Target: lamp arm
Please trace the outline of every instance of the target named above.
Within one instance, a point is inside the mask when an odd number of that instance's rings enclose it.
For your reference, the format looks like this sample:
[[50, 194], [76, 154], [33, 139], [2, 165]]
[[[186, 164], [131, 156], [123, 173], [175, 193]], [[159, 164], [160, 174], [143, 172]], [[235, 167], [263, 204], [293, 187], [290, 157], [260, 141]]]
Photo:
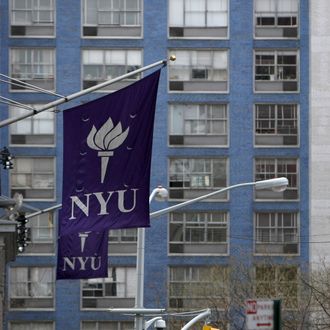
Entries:
[[159, 192], [159, 188], [157, 187], [158, 188], [154, 188], [149, 196], [149, 203], [151, 203], [151, 202], [155, 197], [158, 193]]
[[162, 319], [162, 317], [158, 316], [153, 318], [152, 319], [145, 322], [145, 326], [144, 330], [146, 330], [154, 323], [158, 320]]
[[211, 311], [212, 310], [208, 309], [207, 310], [201, 313], [188, 322], [188, 323], [181, 328], [181, 330], [186, 330], [190, 328], [193, 325], [200, 320], [207, 317], [211, 315]]
[[236, 188], [246, 186], [253, 186], [257, 183], [253, 182], [250, 182], [246, 183], [242, 183], [223, 188], [221, 189], [202, 196], [177, 204], [164, 209], [160, 210], [150, 213], [150, 218], [154, 218], [168, 213], [184, 207], [188, 205], [190, 205], [213, 196], [227, 191]]

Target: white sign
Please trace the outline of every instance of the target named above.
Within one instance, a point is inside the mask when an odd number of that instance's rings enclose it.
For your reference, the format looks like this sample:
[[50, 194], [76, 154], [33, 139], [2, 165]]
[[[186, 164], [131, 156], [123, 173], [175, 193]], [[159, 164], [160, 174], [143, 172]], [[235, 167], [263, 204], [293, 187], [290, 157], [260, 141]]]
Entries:
[[274, 304], [273, 300], [253, 300], [251, 299], [246, 301], [246, 330], [273, 330], [274, 322]]

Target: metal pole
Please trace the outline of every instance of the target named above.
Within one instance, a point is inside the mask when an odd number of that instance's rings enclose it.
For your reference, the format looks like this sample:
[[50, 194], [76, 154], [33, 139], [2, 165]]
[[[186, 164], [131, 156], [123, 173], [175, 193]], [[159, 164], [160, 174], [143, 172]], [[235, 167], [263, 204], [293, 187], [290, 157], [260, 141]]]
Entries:
[[[136, 275], [137, 281], [136, 280], [137, 289], [136, 287], [135, 308], [138, 309], [144, 309], [144, 267], [145, 245], [145, 228], [140, 228], [140, 226], [137, 230], [137, 246], [136, 269]], [[138, 314], [138, 312], [135, 316], [135, 330], [144, 330], [144, 318], [143, 314]], [[149, 197], [149, 205], [156, 195], [157, 195], [159, 188], [154, 188]]]
[[206, 311], [201, 313], [191, 320], [183, 327], [182, 326], [181, 330], [185, 330], [189, 329], [189, 328], [200, 320], [207, 317], [211, 315], [211, 311], [212, 310], [208, 309]]
[[62, 204], [58, 204], [50, 207], [36, 212], [26, 215], [26, 219], [28, 219], [32, 217], [34, 217], [38, 215], [43, 214], [48, 212], [62, 207]]
[[273, 305], [274, 313], [274, 317], [273, 315], [274, 323], [274, 330], [280, 330], [282, 329], [281, 324], [281, 300], [277, 300], [279, 299], [275, 300], [274, 301], [274, 307]]
[[195, 203], [213, 196], [227, 191], [236, 188], [246, 186], [252, 186], [256, 185], [256, 182], [251, 182], [247, 183], [243, 183], [230, 186], [210, 193], [181, 203], [171, 206], [167, 208], [150, 213], [150, 218], [154, 218], [166, 214], [170, 212]]
[[[0, 128], [11, 124], [24, 119], [35, 115], [46, 110], [62, 104], [70, 101], [81, 96], [85, 95], [117, 82], [152, 68], [161, 65], [166, 65], [168, 60], [164, 60], [158, 61], [149, 65], [133, 71], [131, 72], [115, 78], [91, 87], [61, 98], [55, 101], [49, 103], [43, 106], [39, 109], [34, 110], [33, 112], [27, 113], [17, 117], [13, 118], [9, 118], [0, 122]], [[170, 58], [171, 62], [175, 60], [175, 56], [171, 56]]]
[[156, 317], [152, 318], [152, 319], [147, 321], [145, 324], [145, 330], [146, 330], [154, 323], [158, 320], [160, 320], [163, 318], [159, 316]]
[[[135, 307], [136, 309], [144, 308], [144, 266], [145, 244], [145, 228], [138, 228], [137, 233], [137, 246], [136, 269], [136, 277], [137, 279], [136, 283], [137, 287], [136, 288]], [[135, 314], [135, 330], [143, 330], [144, 326], [144, 316], [141, 314]]]

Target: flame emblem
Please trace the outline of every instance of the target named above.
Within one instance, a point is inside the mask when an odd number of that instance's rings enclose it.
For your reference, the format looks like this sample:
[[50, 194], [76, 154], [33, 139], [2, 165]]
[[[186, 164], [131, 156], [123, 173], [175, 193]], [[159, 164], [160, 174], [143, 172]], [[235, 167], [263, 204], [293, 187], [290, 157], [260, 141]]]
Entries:
[[103, 183], [105, 177], [110, 156], [113, 156], [114, 152], [113, 150], [117, 148], [124, 142], [127, 137], [129, 131], [129, 127], [123, 132], [121, 123], [119, 122], [115, 127], [111, 118], [110, 116], [109, 118], [98, 131], [93, 124], [93, 126], [87, 138], [87, 145], [92, 149], [98, 151], [98, 156], [101, 157], [101, 183]]
[[86, 232], [82, 232], [78, 233], [78, 235], [81, 241], [81, 253], [85, 252], [84, 251], [86, 241], [89, 235], [90, 231]]

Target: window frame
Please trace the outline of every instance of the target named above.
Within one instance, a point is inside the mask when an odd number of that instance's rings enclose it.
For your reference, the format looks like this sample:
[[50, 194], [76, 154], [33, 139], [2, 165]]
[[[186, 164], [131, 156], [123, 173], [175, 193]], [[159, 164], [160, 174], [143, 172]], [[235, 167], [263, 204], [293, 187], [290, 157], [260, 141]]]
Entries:
[[[10, 189], [11, 195], [13, 191], [14, 191], [26, 190], [31, 191], [35, 189], [32, 187], [32, 182], [33, 176], [38, 175], [38, 173], [36, 174], [32, 172], [17, 172], [17, 165], [16, 167], [14, 163], [14, 167], [12, 171], [11, 169], [11, 173], [9, 181], [10, 185]], [[31, 161], [35, 161], [37, 159], [48, 159], [52, 160], [53, 165], [51, 170], [47, 172], [40, 172], [40, 175], [50, 174], [49, 175], [53, 174], [53, 188], [49, 188], [48, 190], [52, 190], [54, 195], [50, 198], [42, 198], [39, 196], [35, 198], [32, 198], [24, 197], [24, 200], [29, 201], [54, 201], [56, 198], [56, 157], [54, 156], [17, 156], [13, 159], [15, 163], [18, 159], [31, 159]], [[31, 176], [31, 188], [27, 187], [21, 188], [18, 186], [17, 188], [13, 188], [12, 183], [13, 185], [13, 176], [15, 175], [24, 175]], [[33, 162], [32, 165], [30, 166], [33, 166]], [[25, 195], [24, 193], [23, 196]]]
[[[41, 310], [45, 311], [48, 310], [50, 311], [55, 310], [56, 305], [55, 300], [55, 272], [54, 267], [49, 265], [35, 266], [23, 266], [11, 266], [9, 269], [8, 285], [9, 283], [8, 306], [9, 310]], [[13, 277], [13, 269], [18, 269], [18, 268], [22, 269], [26, 269], [27, 273], [27, 282], [22, 283], [27, 285], [27, 289], [29, 293], [31, 292], [33, 285], [40, 283], [38, 279], [34, 281], [31, 279], [32, 275], [32, 271], [38, 269], [38, 272], [44, 269], [50, 272], [51, 278], [51, 282], [46, 282], [49, 286], [51, 291], [51, 295], [40, 296], [34, 297], [30, 295], [13, 295], [14, 291], [13, 286], [22, 282], [14, 282]], [[24, 300], [28, 299], [34, 302], [39, 301], [43, 301], [39, 299], [44, 299], [52, 300], [52, 307], [22, 307], [18, 308], [12, 307], [11, 299], [15, 299]]]
[[[81, 88], [84, 89], [99, 84], [108, 80], [113, 79], [121, 75], [135, 70], [143, 67], [143, 49], [139, 48], [122, 48], [118, 49], [114, 48], [109, 49], [103, 48], [98, 48], [94, 49], [90, 48], [84, 48], [81, 52]], [[94, 92], [104, 92], [115, 91], [122, 88], [126, 87], [131, 84], [135, 82], [143, 76], [140, 72], [135, 78], [133, 77], [128, 78], [96, 91]], [[111, 54], [113, 52], [125, 52], [125, 65], [115, 65], [107, 64], [106, 61], [107, 54]], [[84, 61], [85, 54], [88, 52], [94, 52], [99, 52], [102, 56], [102, 63], [85, 64]], [[102, 77], [92, 77], [89, 80], [85, 79], [86, 69], [86, 65], [91, 65], [99, 68], [95, 68], [98, 70], [101, 68], [100, 72], [101, 72]], [[139, 52], [139, 56], [142, 63], [138, 66], [128, 64], [129, 51], [135, 52]], [[116, 69], [116, 67], [125, 67], [125, 72], [118, 75], [115, 74], [112, 78], [107, 75], [107, 69]], [[129, 67], [135, 67], [130, 70], [129, 71]]]
[[[175, 52], [178, 58], [184, 51], [189, 63], [185, 60], [184, 64], [178, 64], [180, 61], [169, 62], [168, 69], [168, 93], [208, 93], [227, 94], [229, 93], [230, 79], [230, 52], [229, 48], [196, 48], [192, 49], [184, 48], [169, 48], [169, 55]], [[217, 54], [224, 57], [226, 66], [223, 69], [223, 63], [221, 63], [221, 67], [214, 68], [215, 58]], [[212, 64], [205, 64], [205, 59], [203, 59], [203, 55], [210, 56], [206, 59]], [[200, 64], [192, 64], [192, 62], [200, 60]], [[226, 77], [224, 79], [220, 78], [216, 79], [217, 75]], [[213, 77], [213, 80], [208, 78]], [[173, 77], [171, 75], [175, 73]]]
[[[9, 145], [15, 147], [28, 147], [35, 148], [33, 147], [42, 148], [55, 147], [56, 145], [57, 132], [56, 128], [57, 122], [56, 114], [57, 110], [54, 108], [39, 113], [37, 117], [35, 116], [31, 116], [20, 121], [12, 124], [9, 128]], [[51, 144], [46, 143], [42, 144], [24, 143], [26, 144], [18, 143], [12, 143], [12, 136], [17, 135], [27, 137], [33, 137], [31, 138], [37, 137], [41, 135], [46, 135], [53, 136], [53, 143]], [[34, 133], [35, 127], [39, 121], [49, 113], [54, 117], [46, 120], [51, 121], [53, 128], [53, 134], [38, 133]], [[12, 132], [14, 128], [21, 124], [24, 124], [24, 121], [26, 124], [30, 123], [31, 133], [27, 134], [13, 134]], [[26, 113], [27, 110], [17, 107], [9, 105], [9, 112], [10, 118], [16, 117], [20, 114], [16, 114], [15, 108], [18, 109], [18, 113]], [[27, 104], [27, 106], [37, 109], [43, 105], [40, 104]]]
[[[56, 0], [49, 0], [51, 3], [51, 7], [48, 9], [40, 9], [39, 4], [31, 3], [31, 8], [19, 9], [14, 8], [14, 0], [9, 0], [9, 17], [10, 33], [10, 37], [15, 38], [56, 38]], [[31, 32], [26, 34], [14, 34], [13, 29], [15, 27], [22, 30], [23, 27], [25, 32], [27, 29], [32, 28], [32, 31], [35, 27], [39, 30], [46, 27], [52, 28], [52, 34], [40, 34]], [[13, 16], [16, 11], [21, 12], [25, 12], [25, 17], [31, 15], [31, 20], [30, 24], [13, 24], [14, 22]], [[35, 12], [39, 13], [47, 10], [50, 14], [51, 20], [43, 22], [41, 19], [41, 21], [33, 20]], [[32, 0], [32, 1], [37, 3], [41, 0]], [[27, 2], [24, 3], [27, 5]]]
[[[300, 29], [300, 0], [296, 0], [297, 4], [298, 12], [292, 12], [291, 18], [295, 17], [296, 21], [296, 24], [286, 25], [282, 25], [278, 23], [278, 18], [281, 17], [278, 7], [278, 0], [275, 0], [275, 11], [268, 12], [269, 16], [263, 16], [266, 17], [274, 17], [274, 24], [268, 24], [261, 25], [263, 24], [258, 24], [258, 17], [262, 18], [262, 14], [258, 16], [256, 0], [253, 0], [253, 12], [254, 38], [257, 39], [299, 39]], [[269, 31], [273, 31], [273, 34], [263, 35], [258, 36], [258, 30], [262, 30], [260, 29], [264, 29]], [[297, 13], [294, 17], [293, 13]], [[290, 34], [290, 31], [293, 32], [293, 34]], [[282, 31], [282, 35], [280, 35]]]
[[[108, 254], [111, 255], [121, 256], [126, 255], [131, 255], [133, 256], [137, 254], [137, 229], [135, 228], [130, 228], [126, 229], [119, 229], [111, 230], [109, 231], [108, 250]], [[135, 235], [131, 234], [132, 231], [135, 231]], [[116, 238], [117, 236], [118, 240], [110, 239], [112, 238]], [[126, 237], [130, 239], [124, 240], [122, 239]], [[112, 232], [116, 234], [118, 235], [112, 235]]]
[[[285, 256], [292, 255], [296, 256], [300, 255], [300, 219], [299, 212], [295, 211], [255, 211], [253, 219], [254, 229], [254, 255], [281, 255]], [[297, 252], [293, 252], [288, 250], [287, 254], [284, 250], [286, 245], [296, 245], [297, 249]], [[287, 229], [293, 232], [289, 234], [295, 237], [290, 241], [285, 239], [285, 230]], [[262, 215], [267, 216], [268, 218], [268, 226], [263, 226], [260, 224]], [[271, 251], [271, 246], [283, 246], [283, 252], [275, 252]], [[263, 245], [269, 245], [269, 249], [263, 252], [257, 252], [257, 247]], [[293, 224], [290, 226], [284, 226], [284, 216], [290, 216], [290, 222]], [[259, 237], [264, 235], [263, 232], [266, 232], [266, 238], [265, 240], [259, 239]], [[281, 240], [277, 240], [276, 237], [278, 238], [280, 236]], [[269, 239], [267, 239], [268, 234]]]
[[[299, 266], [295, 265], [275, 265], [259, 264], [261, 265], [256, 264], [254, 267], [255, 276], [254, 289], [255, 297], [262, 299], [267, 297], [263, 296], [258, 296], [257, 290], [267, 286], [272, 288], [275, 292], [275, 297], [281, 298], [282, 302], [282, 306], [283, 310], [296, 310], [298, 306], [300, 292], [299, 283], [299, 275], [300, 271]], [[290, 297], [292, 297], [291, 292], [286, 296], [281, 296], [282, 292], [287, 291], [281, 288], [281, 283], [283, 286], [283, 282], [286, 286], [286, 290], [290, 284], [295, 286], [296, 295], [294, 298], [296, 299], [294, 307], [286, 306], [286, 300]], [[275, 277], [267, 279], [259, 280], [256, 278], [258, 277], [257, 272], [258, 267], [259, 269], [263, 268], [266, 269], [266, 273], [269, 270], [274, 273]], [[295, 270], [296, 279], [291, 281], [284, 281], [280, 274], [279, 275], [280, 271], [284, 271], [287, 270]], [[274, 298], [274, 296], [269, 296], [266, 298]]]
[[[182, 16], [183, 24], [172, 24], [170, 20], [171, 20], [171, 2], [177, 0], [168, 0], [168, 13], [169, 13], [167, 21], [167, 33], [169, 39], [229, 39], [230, 13], [230, 2], [227, 0], [225, 0], [227, 9], [226, 10], [214, 11], [218, 13], [226, 14], [227, 26], [217, 26], [207, 25], [207, 17], [209, 13], [208, 8], [208, 0], [205, 0], [203, 13], [204, 19], [204, 26], [196, 26], [190, 25], [186, 23], [187, 10], [185, 10], [186, 6], [186, 0], [182, 0]], [[201, 29], [205, 34], [200, 34]], [[218, 31], [222, 35], [216, 35]], [[178, 35], [170, 35], [173, 33]], [[173, 32], [171, 33], [171, 28]]]
[[[30, 238], [35, 235], [30, 236], [29, 235], [30, 241], [30, 243], [39, 244], [45, 242], [49, 242], [53, 243], [54, 242], [55, 234], [55, 224], [54, 213], [47, 212], [36, 216], [34, 217], [33, 222], [34, 223], [30, 222], [27, 224], [27, 228], [30, 228], [30, 231], [33, 231], [34, 228], [39, 233], [42, 231], [46, 230], [50, 233], [46, 235], [43, 235], [37, 234], [34, 236], [38, 237], [38, 238], [34, 240]], [[45, 215], [44, 214], [48, 215], [49, 219], [49, 226], [43, 225], [44, 219], [39, 216], [41, 216]], [[34, 227], [34, 225], [37, 221], [38, 225]], [[41, 238], [44, 237], [46, 238]]]
[[[253, 85], [254, 93], [293, 93], [295, 94], [300, 92], [300, 54], [299, 49], [284, 48], [284, 49], [275, 48], [267, 49], [262, 49], [256, 48], [254, 51]], [[295, 78], [291, 79], [280, 78], [286, 68], [295, 68]], [[295, 65], [289, 64], [281, 63], [281, 57], [295, 56]], [[269, 56], [268, 62], [271, 56], [273, 59], [273, 63], [257, 63], [262, 60], [262, 56]], [[262, 67], [267, 69], [265, 73], [257, 73], [259, 67], [263, 71]], [[257, 76], [269, 77], [269, 79], [257, 79]], [[258, 55], [261, 59], [257, 60]], [[290, 69], [288, 69], [288, 74], [290, 73]]]
[[[9, 65], [10, 76], [17, 79], [37, 86], [50, 91], [55, 91], [56, 87], [56, 52], [55, 48], [49, 47], [13, 47], [9, 49], [10, 56]], [[34, 62], [34, 57], [40, 57], [42, 51], [49, 51], [49, 57], [50, 63]], [[41, 68], [49, 66], [50, 75], [48, 73], [48, 79], [43, 77], [42, 78], [38, 77], [40, 74], [34, 72], [34, 68]], [[19, 85], [17, 89], [13, 88], [10, 84], [9, 90], [14, 93], [17, 92], [25, 92], [29, 93], [33, 92], [36, 93], [36, 91], [25, 87], [18, 88], [23, 85]], [[17, 53], [17, 58], [20, 58], [22, 56], [26, 59], [30, 57], [30, 60], [24, 63], [20, 62], [18, 64], [14, 63], [14, 53], [20, 51], [24, 51], [24, 54]], [[31, 73], [27, 73], [26, 79], [24, 76], [24, 70], [21, 69], [22, 66], [26, 66], [26, 67], [31, 69]], [[44, 85], [46, 83], [52, 85], [52, 88], [47, 89]], [[17, 69], [13, 69], [16, 65], [18, 68], [19, 73], [16, 74], [14, 73]], [[38, 83], [41, 83], [40, 87]]]
[[[228, 170], [229, 168], [229, 161], [228, 157], [176, 157], [168, 157], [168, 176], [169, 200], [173, 201], [177, 200], [181, 201], [193, 198], [222, 189], [228, 186], [229, 174]], [[218, 180], [227, 182], [223, 187], [214, 186], [215, 174], [213, 170], [214, 168], [214, 163], [218, 161], [224, 162], [223, 166], [225, 169], [225, 178], [218, 178]], [[215, 196], [203, 201], [211, 202], [228, 201], [228, 196], [227, 191], [223, 193], [220, 193]], [[176, 161], [181, 161], [182, 172], [172, 172], [171, 167], [171, 163]], [[194, 161], [198, 167], [198, 162], [202, 162], [203, 164], [204, 171], [187, 171], [194, 166]], [[171, 194], [175, 196], [176, 191], [181, 195], [180, 191], [182, 191], [182, 197], [171, 197]], [[178, 177], [182, 177], [181, 181], [178, 179], [177, 180], [171, 179], [171, 176]], [[208, 162], [211, 168], [208, 171]], [[188, 168], [184, 166], [187, 161]], [[188, 187], [184, 184], [189, 182]], [[203, 182], [210, 184], [203, 185]], [[176, 184], [176, 182], [180, 184]]]
[[[11, 321], [8, 321], [9, 330], [15, 330], [13, 325], [18, 324], [24, 324], [25, 328], [26, 326], [25, 330], [36, 330], [35, 325], [38, 324], [46, 324], [44, 323], [51, 325], [51, 329], [54, 330], [55, 330], [55, 322], [53, 321], [45, 320], [27, 321], [22, 321], [24, 320], [19, 321], [13, 320], [9, 320]], [[42, 329], [44, 330], [44, 328]]]
[[[228, 103], [191, 103], [171, 102], [168, 106], [168, 146], [171, 148], [179, 147], [206, 148], [229, 147], [229, 107]], [[188, 121], [193, 122], [204, 122], [205, 127], [210, 127], [211, 131], [214, 123], [219, 122], [225, 133], [210, 132], [186, 133], [186, 124]], [[175, 132], [174, 123], [178, 126], [178, 121], [176, 118], [175, 113], [180, 108], [182, 108], [182, 124], [180, 120], [181, 132]], [[213, 111], [217, 111], [218, 108], [225, 115], [221, 118], [213, 117]], [[209, 143], [194, 143], [194, 141], [198, 139], [202, 140], [214, 140], [213, 144]], [[203, 110], [206, 114], [205, 118], [202, 118], [201, 113]], [[220, 139], [226, 140], [226, 143], [220, 143]], [[197, 117], [193, 118], [195, 114], [193, 112], [198, 113]], [[188, 112], [192, 109], [191, 114]], [[172, 141], [177, 142], [177, 143], [170, 142]]]
[[[300, 146], [300, 107], [298, 103], [254, 103], [254, 147], [259, 148], [267, 147], [268, 148], [284, 147], [287, 148], [296, 148]], [[296, 123], [296, 124], [292, 126], [296, 129], [296, 134], [292, 134], [278, 133], [279, 129], [279, 121], [292, 121]], [[274, 130], [274, 133], [257, 133], [258, 127], [258, 117], [259, 121], [270, 121], [274, 122], [274, 125], [269, 125], [269, 130]], [[271, 110], [270, 107], [274, 107], [274, 119], [270, 118], [266, 118], [264, 119], [258, 116], [258, 111], [263, 109], [258, 109], [258, 107], [262, 107], [267, 106], [269, 111]], [[280, 110], [283, 114], [286, 110], [283, 108], [291, 106], [290, 112], [294, 112], [294, 116], [289, 119], [283, 115], [282, 118], [279, 118], [278, 113]], [[258, 138], [260, 139], [262, 138], [271, 140], [274, 142], [274, 139], [278, 139], [283, 140], [282, 145], [281, 143], [257, 143]], [[294, 144], [284, 144], [285, 137], [296, 137], [298, 143]], [[279, 108], [282, 107], [282, 110]]]
[[[217, 304], [217, 308], [224, 311], [226, 303], [223, 302], [229, 298], [228, 285], [228, 269], [227, 265], [209, 266], [211, 265], [168, 265], [168, 309], [174, 309], [201, 308], [203, 304], [208, 303], [207, 299], [209, 296], [207, 291], [212, 292], [220, 292], [218, 286], [215, 290], [214, 286], [220, 285], [221, 289], [223, 289], [224, 294], [222, 295], [211, 296], [212, 301], [219, 299], [219, 304]], [[199, 301], [198, 306], [184, 306], [183, 300], [186, 300], [186, 303]], [[176, 275], [173, 272], [178, 270], [180, 271], [180, 279], [175, 279]], [[176, 305], [182, 304], [182, 306], [177, 306], [173, 307], [172, 302], [170, 302], [177, 299]], [[203, 281], [203, 276], [205, 275], [208, 270], [207, 277]], [[223, 276], [215, 276], [219, 272]], [[215, 279], [222, 280], [219, 284]], [[189, 295], [184, 295], [185, 291], [189, 293]], [[175, 295], [170, 293], [175, 291]], [[221, 302], [224, 304], [222, 307]], [[198, 293], [203, 293], [202, 295]]]
[[[38, 255], [42, 256], [47, 255], [55, 255], [55, 243], [56, 227], [57, 217], [54, 212], [47, 212], [33, 217], [33, 220], [28, 222], [26, 226], [28, 230], [27, 235], [27, 240], [28, 244], [25, 248], [25, 250], [21, 255]], [[47, 233], [47, 235], [43, 235], [37, 234], [43, 231]], [[46, 224], [48, 219], [48, 225]]]
[[[300, 197], [300, 167], [299, 158], [295, 157], [282, 157], [256, 156], [254, 159], [254, 175], [255, 181], [270, 179], [278, 177], [284, 177], [288, 178], [289, 183], [285, 191], [281, 192], [274, 192], [270, 190], [261, 190], [258, 194], [258, 190], [254, 189], [254, 200], [263, 202], [266, 201], [273, 201], [286, 202], [299, 201]], [[294, 164], [289, 163], [295, 160], [295, 172], [286, 172], [280, 170], [279, 166], [283, 166], [287, 167]], [[257, 172], [257, 165], [266, 167], [272, 167], [274, 168], [273, 172], [270, 168], [267, 172]], [[268, 196], [265, 198], [261, 198], [257, 195]], [[263, 164], [258, 164], [258, 161], [263, 161]], [[297, 196], [297, 198], [292, 198], [293, 194]], [[287, 163], [281, 164], [281, 162], [287, 161]]]
[[[171, 255], [180, 256], [184, 257], [188, 255], [228, 255], [230, 238], [229, 239], [230, 226], [229, 215], [227, 211], [211, 211], [198, 211], [194, 212], [190, 211], [185, 211], [171, 212], [168, 217], [168, 254]], [[209, 239], [210, 229], [212, 235], [215, 230], [225, 231], [225, 239], [220, 241], [210, 241]], [[203, 241], [197, 241], [187, 238], [187, 231], [190, 231], [190, 236], [193, 236], [192, 232], [194, 229], [203, 230]], [[182, 240], [171, 240], [172, 232], [171, 225], [179, 227], [181, 225], [182, 236]], [[189, 248], [189, 246], [195, 246], [194, 250], [199, 252], [188, 252], [184, 251], [180, 252], [171, 252], [171, 245], [177, 246], [177, 245]], [[174, 214], [180, 214], [183, 220], [174, 220]], [[202, 251], [208, 246], [213, 246], [214, 251]], [[198, 220], [194, 221], [187, 219], [188, 216], [193, 216], [195, 215]], [[213, 217], [221, 216], [223, 219], [219, 221], [212, 221]], [[223, 247], [223, 252], [218, 250]]]
[[[123, 228], [121, 229], [110, 229], [109, 232], [109, 242], [115, 243], [117, 244], [130, 242], [135, 243], [137, 242], [137, 233], [136, 228]], [[130, 234], [129, 231], [133, 231], [134, 230], [136, 231], [135, 235]], [[133, 239], [126, 240], [122, 239], [125, 237], [130, 237]], [[118, 240], [111, 240], [111, 237], [118, 237]], [[112, 235], [111, 236], [112, 232], [116, 234], [118, 235]]]
[[[90, 301], [94, 302], [94, 299], [97, 305], [100, 299], [100, 305], [110, 302], [115, 305], [116, 304], [120, 304], [120, 307], [129, 307], [126, 305], [134, 302], [136, 293], [136, 288], [129, 287], [132, 283], [129, 282], [129, 276], [128, 272], [134, 272], [130, 275], [136, 277], [136, 266], [117, 265], [113, 265], [108, 268], [108, 278], [103, 278], [80, 280], [80, 310], [104, 310], [109, 308], [108, 305], [103, 307], [92, 307], [84, 305], [84, 299], [86, 300], [85, 303]], [[110, 284], [112, 287], [114, 283], [117, 284], [114, 290], [117, 292], [117, 285], [123, 286], [125, 292], [124, 296], [110, 295], [106, 295], [106, 285]], [[122, 282], [116, 281], [112, 281], [112, 269], [124, 270], [124, 274], [125, 278]], [[84, 289], [86, 293], [87, 292], [93, 292], [95, 291], [102, 292], [102, 295], [84, 295]], [[84, 288], [85, 284], [100, 286], [100, 288], [97, 287], [93, 288]], [[131, 295], [127, 295], [129, 290], [135, 293]], [[137, 286], [134, 280], [133, 282], [133, 286]]]
[[[136, 0], [139, 6], [139, 10], [127, 10], [121, 9], [117, 11], [113, 7], [112, 10], [107, 10], [97, 9], [101, 6], [95, 5], [97, 6], [95, 16], [98, 17], [98, 13], [105, 12], [109, 12], [111, 16], [118, 12], [126, 16], [126, 12], [134, 12], [139, 13], [138, 16], [139, 23], [135, 25], [120, 24], [102, 24], [97, 22], [93, 24], [91, 23], [87, 23], [86, 8], [88, 7], [87, 2], [89, 0], [83, 0], [81, 8], [81, 38], [114, 39], [139, 39], [143, 38], [144, 14], [144, 2], [141, 0]], [[88, 36], [87, 32], [88, 28], [90, 31]]]

